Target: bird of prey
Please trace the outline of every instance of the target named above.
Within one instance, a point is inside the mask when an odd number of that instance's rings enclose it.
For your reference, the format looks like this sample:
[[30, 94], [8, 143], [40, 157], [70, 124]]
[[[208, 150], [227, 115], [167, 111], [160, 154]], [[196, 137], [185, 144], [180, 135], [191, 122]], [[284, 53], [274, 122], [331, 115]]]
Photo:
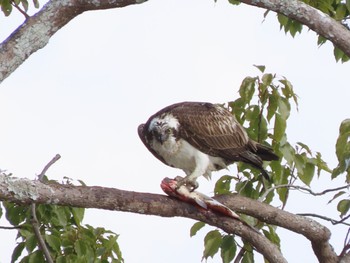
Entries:
[[269, 175], [263, 168], [263, 160], [269, 161], [274, 160], [278, 160], [278, 156], [274, 154], [271, 148], [254, 141], [249, 138], [244, 128], [240, 125], [232, 114], [222, 106], [205, 102], [181, 102], [165, 107], [150, 117], [146, 123], [139, 125], [138, 130], [139, 136], [146, 147], [154, 156], [167, 165], [181, 169], [185, 172], [186, 176], [179, 181], [179, 186], [184, 185], [193, 190], [198, 187], [197, 178], [203, 176], [209, 178], [212, 171], [220, 170], [237, 161], [241, 161], [247, 163], [260, 170], [265, 178], [269, 179]]

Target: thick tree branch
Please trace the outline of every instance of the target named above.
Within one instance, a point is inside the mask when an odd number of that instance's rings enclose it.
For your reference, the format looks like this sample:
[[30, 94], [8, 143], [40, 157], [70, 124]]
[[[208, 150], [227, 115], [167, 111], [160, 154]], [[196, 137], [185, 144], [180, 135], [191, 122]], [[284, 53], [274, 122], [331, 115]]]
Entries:
[[116, 8], [144, 2], [147, 0], [51, 0], [36, 14], [34, 16], [30, 17], [7, 38], [4, 42], [0, 44], [0, 83], [10, 75], [14, 71], [34, 52], [46, 46], [50, 38], [60, 29], [73, 19], [73, 18], [86, 11], [93, 10]]
[[[282, 255], [276, 246], [269, 241], [262, 235], [253, 229], [238, 221], [217, 215], [209, 211], [203, 210], [163, 195], [144, 193], [140, 193], [109, 188], [93, 186], [94, 187], [52, 184], [48, 185], [41, 182], [15, 178], [4, 175], [0, 175], [0, 200], [4, 200], [24, 204], [30, 204], [34, 202], [40, 204], [51, 204], [66, 205], [76, 207], [95, 208], [161, 216], [164, 217], [184, 217], [202, 221], [219, 228], [228, 233], [232, 233], [240, 236], [245, 240], [254, 246], [257, 251], [264, 255], [269, 262], [286, 262]], [[311, 241], [314, 251], [320, 262], [338, 262], [338, 258], [328, 242], [330, 237], [330, 232], [327, 228], [312, 220], [304, 217], [295, 215], [260, 202], [237, 195], [217, 196], [219, 201], [228, 206], [233, 210], [245, 214], [250, 215], [264, 222], [282, 227], [303, 235]]]
[[336, 46], [342, 50], [346, 55], [350, 57], [350, 31], [341, 24], [324, 13], [300, 1], [296, 0], [240, 0], [240, 2], [250, 5], [259, 7], [276, 12], [282, 14], [299, 22], [307, 26], [318, 34], [324, 37], [332, 42]]
[[163, 195], [144, 193], [140, 193], [96, 186], [91, 187], [55, 184], [44, 184], [38, 181], [33, 181], [26, 179], [15, 178], [0, 174], [0, 200], [4, 200], [22, 204], [51, 204], [64, 205], [76, 207], [93, 208], [128, 212], [166, 217], [186, 217], [202, 221], [219, 228], [228, 233], [236, 234], [251, 243], [257, 251], [264, 255], [271, 263], [287, 263], [277, 246], [272, 243], [264, 236], [252, 228], [239, 221], [218, 215], [206, 210], [200, 209], [191, 205]]
[[264, 222], [282, 227], [303, 235], [310, 240], [315, 254], [320, 262], [338, 262], [338, 258], [329, 242], [331, 234], [328, 228], [311, 219], [301, 216], [289, 213], [289, 212], [275, 208], [269, 205], [247, 198], [238, 195], [234, 197], [225, 195], [215, 198], [220, 202], [229, 207], [233, 210], [242, 213], [252, 216]]

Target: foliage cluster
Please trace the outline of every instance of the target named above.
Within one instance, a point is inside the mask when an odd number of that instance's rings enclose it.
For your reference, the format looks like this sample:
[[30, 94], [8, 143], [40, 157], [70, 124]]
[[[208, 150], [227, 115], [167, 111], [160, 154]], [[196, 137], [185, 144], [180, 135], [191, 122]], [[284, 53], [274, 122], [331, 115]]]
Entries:
[[[267, 163], [265, 168], [270, 172], [272, 183], [268, 182], [260, 175], [260, 171], [244, 163], [237, 163], [237, 175], [224, 175], [216, 182], [214, 191], [216, 195], [236, 192], [241, 195], [262, 201], [269, 204], [278, 197], [283, 209], [288, 201], [290, 186], [301, 185], [311, 190], [310, 185], [315, 178], [315, 174], [325, 176], [330, 175], [334, 178], [346, 172], [346, 183], [349, 183], [350, 165], [350, 119], [342, 123], [336, 148], [339, 164], [334, 170], [330, 169], [322, 158], [321, 153], [312, 151], [305, 143], [299, 142], [293, 146], [288, 141], [286, 133], [287, 123], [293, 104], [298, 106], [298, 98], [294, 91], [291, 83], [284, 77], [280, 78], [273, 74], [265, 73], [265, 66], [257, 66], [263, 76], [251, 77], [246, 77], [241, 84], [239, 91], [239, 98], [227, 104], [239, 123], [243, 125], [252, 139], [272, 147], [275, 153], [279, 156], [280, 160]], [[242, 262], [254, 262], [253, 248], [244, 241], [240, 243], [237, 237], [223, 233], [218, 230], [209, 231], [204, 240], [204, 247], [203, 258], [212, 257], [219, 252], [223, 262], [230, 262], [236, 257], [241, 257]], [[258, 229], [272, 242], [280, 247], [280, 240], [275, 226], [267, 225], [251, 217], [240, 215], [246, 222]], [[346, 198], [339, 201], [338, 208], [341, 218], [346, 219], [350, 206], [350, 199]], [[191, 236], [195, 235], [205, 224], [198, 221], [191, 229]], [[337, 191], [331, 201], [338, 197], [349, 193], [345, 191]]]
[[[13, 8], [15, 8], [25, 15], [28, 10], [29, 6], [29, 4], [27, 0], [0, 0], [1, 11], [3, 12], [5, 16], [9, 16], [13, 10]], [[33, 4], [35, 8], [39, 8], [40, 5], [38, 0], [32, 0]]]
[[[38, 205], [36, 208], [36, 215], [39, 229], [54, 262], [61, 263], [105, 263], [110, 262], [119, 263], [124, 261], [117, 241], [118, 235], [102, 227], [95, 228], [89, 225], [82, 224], [84, 216], [85, 208], [66, 207], [54, 205]], [[6, 218], [10, 224], [18, 230], [17, 238], [17, 244], [13, 252], [11, 262], [32, 263], [46, 262], [44, 255], [38, 244], [38, 240], [33, 228], [33, 217], [30, 206], [16, 204], [8, 202], [2, 202]], [[0, 218], [2, 214], [2, 210], [0, 206]], [[49, 183], [58, 183], [52, 181]]]
[[[306, 4], [311, 6], [321, 11], [337, 21], [342, 24], [345, 28], [350, 29], [349, 18], [350, 20], [350, 0], [299, 0]], [[277, 14], [277, 18], [280, 25], [280, 29], [283, 30], [286, 34], [289, 33], [293, 37], [295, 37], [297, 33], [301, 33], [304, 26], [303, 24], [282, 14]], [[350, 59], [343, 51], [334, 45], [334, 54], [336, 61], [346, 62]], [[318, 40], [317, 42], [319, 46], [323, 45], [327, 40], [327, 39], [318, 34]], [[235, 0], [228, 0], [232, 4], [237, 5], [241, 3], [241, 1]], [[270, 11], [268, 9], [264, 15], [265, 18]]]

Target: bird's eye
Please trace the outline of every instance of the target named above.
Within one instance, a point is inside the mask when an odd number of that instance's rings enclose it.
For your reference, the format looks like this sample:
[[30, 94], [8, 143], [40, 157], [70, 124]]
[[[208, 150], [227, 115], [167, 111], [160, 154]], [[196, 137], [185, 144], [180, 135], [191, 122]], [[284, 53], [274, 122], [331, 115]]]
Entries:
[[169, 134], [171, 133], [171, 129], [169, 127], [167, 130], [166, 128], [166, 133]]

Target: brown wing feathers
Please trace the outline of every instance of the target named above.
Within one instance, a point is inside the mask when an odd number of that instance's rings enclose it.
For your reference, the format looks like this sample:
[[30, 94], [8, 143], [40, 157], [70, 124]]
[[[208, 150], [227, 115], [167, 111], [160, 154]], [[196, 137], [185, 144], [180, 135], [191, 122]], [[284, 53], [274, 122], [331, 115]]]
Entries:
[[231, 113], [220, 107], [209, 103], [183, 103], [181, 106], [173, 108], [172, 114], [178, 118], [181, 124], [180, 129], [180, 136], [197, 148], [203, 152], [213, 156], [218, 156], [224, 158], [228, 164], [237, 161], [242, 161], [250, 164], [259, 169], [266, 178], [269, 179], [267, 172], [262, 168], [263, 160], [278, 160], [278, 156], [275, 155], [269, 147], [260, 144], [253, 141], [248, 138], [244, 129], [234, 118]]
[[208, 103], [195, 103], [187, 104], [187, 103], [179, 107], [175, 108], [170, 112], [180, 120], [180, 136], [191, 144], [205, 153], [230, 159], [237, 156], [240, 151], [244, 150], [249, 140], [242, 127], [238, 124], [230, 113], [222, 108]]

